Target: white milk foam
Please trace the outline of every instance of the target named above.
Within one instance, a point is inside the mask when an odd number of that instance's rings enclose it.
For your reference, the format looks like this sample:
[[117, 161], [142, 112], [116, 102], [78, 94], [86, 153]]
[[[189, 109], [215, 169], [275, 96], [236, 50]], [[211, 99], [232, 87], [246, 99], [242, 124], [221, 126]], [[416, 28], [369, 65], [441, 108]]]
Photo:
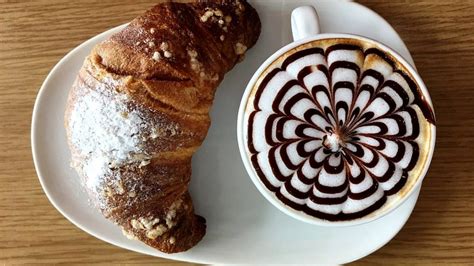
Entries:
[[415, 101], [416, 97], [406, 78], [400, 74], [394, 63], [375, 52], [353, 45], [336, 46], [309, 53], [302, 50], [293, 54], [290, 62], [281, 63], [283, 67], [267, 73], [267, 77], [257, 85], [254, 103], [258, 108], [250, 110], [248, 145], [254, 167], [259, 168], [258, 175], [267, 188], [277, 195], [280, 200], [289, 206], [318, 218], [330, 220], [347, 220], [359, 218], [377, 210], [401, 190], [414, 166], [418, 163], [420, 123], [427, 122]]

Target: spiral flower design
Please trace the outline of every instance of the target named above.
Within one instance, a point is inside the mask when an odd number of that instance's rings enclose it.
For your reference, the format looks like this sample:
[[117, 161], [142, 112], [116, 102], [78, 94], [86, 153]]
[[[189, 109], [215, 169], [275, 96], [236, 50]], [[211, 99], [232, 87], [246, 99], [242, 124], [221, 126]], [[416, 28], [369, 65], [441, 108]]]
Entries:
[[262, 183], [289, 207], [315, 217], [331, 221], [356, 219], [371, 213], [382, 207], [390, 196], [399, 192], [410, 178], [410, 172], [420, 161], [420, 143], [426, 138], [420, 130], [422, 123], [434, 123], [434, 115], [412, 78], [400, 65], [380, 49], [351, 43], [338, 44], [300, 49], [283, 58], [280, 65], [267, 70], [256, 85], [247, 127], [247, 146], [252, 164]]

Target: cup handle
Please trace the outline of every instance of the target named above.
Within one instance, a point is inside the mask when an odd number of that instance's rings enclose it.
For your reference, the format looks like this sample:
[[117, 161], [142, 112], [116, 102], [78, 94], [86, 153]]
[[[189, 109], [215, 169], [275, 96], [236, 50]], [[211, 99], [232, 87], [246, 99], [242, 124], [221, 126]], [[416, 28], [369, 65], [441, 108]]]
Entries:
[[302, 6], [293, 10], [291, 16], [291, 25], [293, 37], [294, 41], [296, 41], [308, 37], [316, 35], [320, 33], [319, 18], [315, 8], [312, 6]]

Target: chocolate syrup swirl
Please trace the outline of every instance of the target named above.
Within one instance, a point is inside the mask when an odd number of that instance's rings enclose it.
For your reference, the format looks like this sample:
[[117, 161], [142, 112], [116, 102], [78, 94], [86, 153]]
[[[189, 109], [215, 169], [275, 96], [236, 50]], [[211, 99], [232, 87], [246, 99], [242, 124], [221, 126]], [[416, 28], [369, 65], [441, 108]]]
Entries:
[[356, 219], [369, 214], [382, 207], [390, 195], [398, 194], [410, 177], [410, 172], [417, 164], [420, 157], [420, 138], [421, 123], [435, 123], [433, 111], [422, 95], [417, 85], [407, 73], [397, 68], [397, 64], [384, 52], [376, 48], [365, 48], [352, 44], [336, 44], [325, 49], [317, 47], [298, 51], [288, 56], [281, 65], [268, 72], [257, 87], [247, 127], [248, 140], [247, 144], [253, 166], [260, 179], [267, 189], [273, 192], [280, 201], [292, 208], [318, 218], [332, 221]]

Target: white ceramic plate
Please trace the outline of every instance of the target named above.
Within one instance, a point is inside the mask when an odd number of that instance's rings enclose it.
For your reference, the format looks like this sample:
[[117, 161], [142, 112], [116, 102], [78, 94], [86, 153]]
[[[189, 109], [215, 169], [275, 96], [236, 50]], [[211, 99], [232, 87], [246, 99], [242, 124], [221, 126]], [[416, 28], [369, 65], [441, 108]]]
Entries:
[[380, 16], [363, 6], [349, 1], [301, 1], [255, 0], [251, 3], [258, 9], [262, 22], [262, 34], [256, 46], [248, 52], [246, 59], [228, 74], [218, 90], [212, 112], [212, 126], [205, 142], [193, 159], [193, 175], [191, 185], [191, 191], [197, 213], [207, 218], [207, 234], [197, 246], [186, 252], [177, 254], [163, 254], [139, 242], [129, 240], [123, 236], [119, 227], [106, 220], [99, 212], [90, 207], [86, 194], [81, 188], [76, 174], [69, 166], [69, 154], [63, 124], [63, 115], [68, 92], [84, 59], [94, 45], [121, 29], [123, 25], [103, 33], [85, 42], [66, 55], [53, 69], [45, 80], [37, 98], [33, 114], [32, 129], [32, 148], [36, 169], [42, 186], [51, 203], [71, 222], [86, 232], [111, 244], [141, 253], [173, 259], [201, 263], [345, 263], [356, 260], [375, 251], [392, 239], [405, 223], [412, 211], [419, 193], [419, 189], [400, 207], [377, 221], [361, 225], [342, 228], [319, 227], [290, 218], [272, 206], [260, 195], [247, 175], [239, 155], [235, 127], [240, 99], [248, 81], [253, 73], [266, 58], [291, 40], [290, 23], [290, 13], [293, 8], [306, 4], [313, 4], [318, 11], [321, 22], [322, 32], [337, 32], [357, 34], [378, 40], [394, 49], [412, 63], [412, 59], [406, 47], [394, 29]]

